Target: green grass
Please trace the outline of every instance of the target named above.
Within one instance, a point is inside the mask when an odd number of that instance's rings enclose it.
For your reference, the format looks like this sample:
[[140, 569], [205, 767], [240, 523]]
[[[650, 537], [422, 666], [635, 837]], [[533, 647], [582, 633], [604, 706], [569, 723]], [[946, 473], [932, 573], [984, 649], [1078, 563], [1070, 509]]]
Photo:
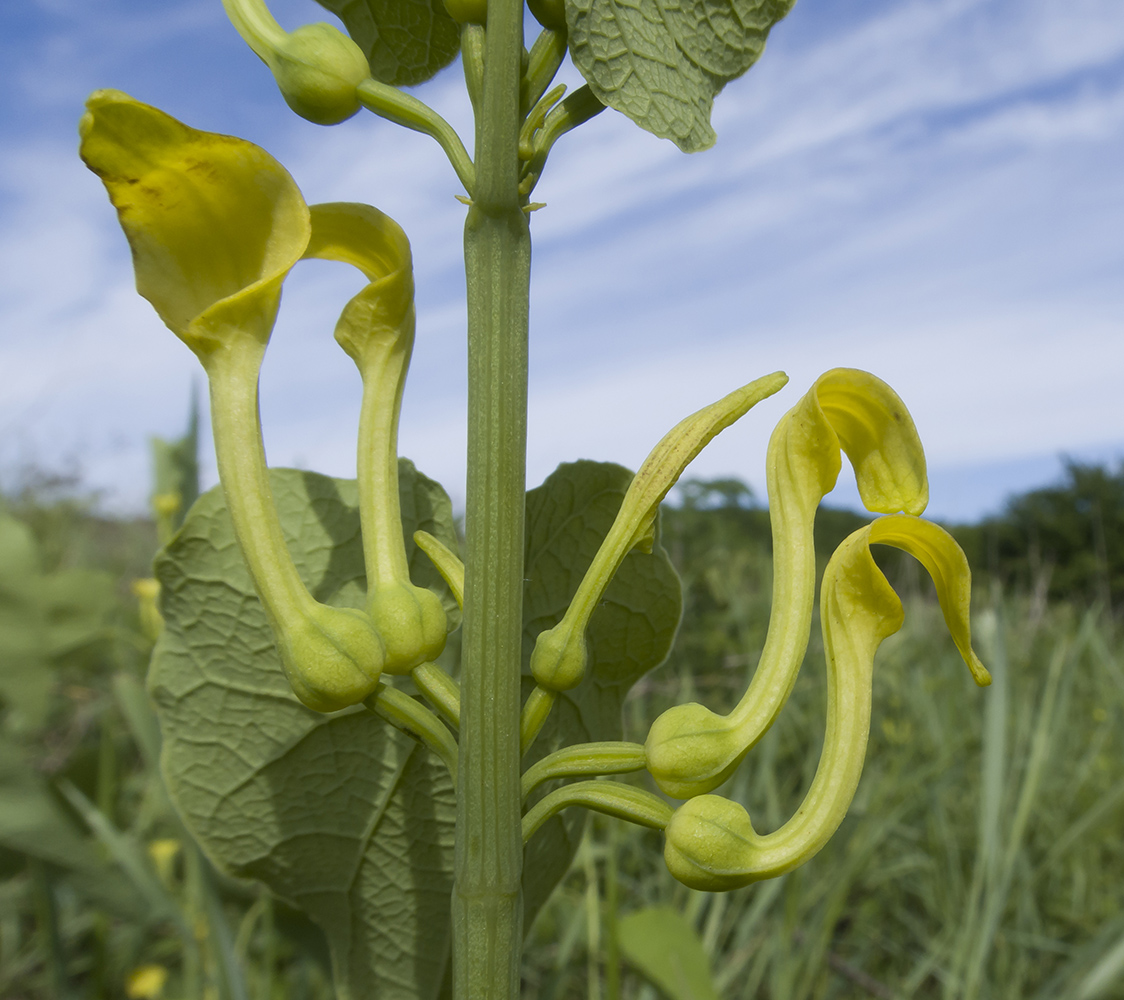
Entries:
[[[996, 678], [990, 690], [976, 689], [948, 638], [936, 604], [917, 596], [907, 602], [906, 627], [884, 645], [876, 665], [872, 733], [864, 776], [848, 818], [820, 856], [786, 877], [722, 896], [696, 893], [677, 885], [662, 868], [660, 837], [624, 827], [618, 832], [617, 914], [600, 912], [602, 929], [616, 917], [646, 906], [672, 904], [690, 917], [709, 955], [720, 996], [764, 1000], [875, 996], [1003, 1000], [1124, 997], [1124, 666], [1117, 654], [1119, 626], [1099, 613], [1062, 604], [1046, 609], [1015, 600], [982, 601], [976, 619], [977, 645]], [[794, 811], [815, 768], [824, 723], [822, 650], [814, 642], [794, 695], [776, 725], [722, 791], [746, 805], [760, 830], [774, 829]], [[591, 871], [588, 865], [574, 869], [534, 930], [526, 974], [534, 998], [589, 996], [586, 945]], [[729, 666], [691, 675], [681, 660], [655, 677], [627, 705], [633, 739], [642, 739], [646, 723], [667, 705], [690, 698], [720, 708], [744, 685], [748, 669], [724, 651]], [[596, 822], [588, 852], [599, 859], [599, 895], [609, 877], [607, 821]], [[639, 976], [626, 970], [621, 996], [655, 997]], [[760, 647], [756, 624], [744, 625], [747, 660]], [[721, 586], [736, 591], [727, 573]]]
[[[531, 930], [524, 975], [527, 1000], [652, 998], [659, 994], [617, 956], [616, 922], [648, 906], [673, 906], [695, 927], [722, 998], [765, 1000], [880, 997], [944, 1000], [1089, 1000], [1124, 996], [1124, 673], [1119, 620], [1075, 604], [977, 593], [976, 640], [996, 682], [986, 691], [975, 688], [915, 570], [891, 560], [887, 565], [906, 601], [906, 626], [884, 645], [876, 665], [873, 722], [866, 770], [850, 815], [819, 857], [784, 878], [720, 896], [690, 892], [666, 874], [659, 835], [598, 818], [573, 870]], [[158, 734], [140, 686], [147, 649], [127, 580], [142, 572], [154, 538], [151, 525], [93, 518], [82, 504], [54, 508], [30, 501], [19, 511], [36, 531], [46, 574], [108, 567], [111, 597], [83, 610], [87, 641], [51, 652], [46, 666], [55, 682], [44, 724], [30, 731], [0, 726], [0, 996], [8, 1000], [120, 998], [132, 971], [150, 964], [166, 968], [168, 1000], [329, 1000], [331, 991], [315, 929], [252, 886], [225, 881], [194, 851], [164, 799], [155, 763]], [[769, 564], [758, 512], [746, 512], [755, 535], [718, 530], [697, 511], [699, 525], [669, 524], [666, 539], [685, 576], [687, 613], [674, 657], [640, 684], [626, 706], [627, 738], [641, 740], [660, 710], [687, 699], [727, 708], [744, 688], [762, 642], [769, 606]], [[791, 703], [723, 792], [744, 802], [762, 832], [779, 826], [796, 808], [815, 768], [824, 724], [822, 652], [817, 631]], [[161, 841], [176, 844], [161, 864], [152, 852]]]

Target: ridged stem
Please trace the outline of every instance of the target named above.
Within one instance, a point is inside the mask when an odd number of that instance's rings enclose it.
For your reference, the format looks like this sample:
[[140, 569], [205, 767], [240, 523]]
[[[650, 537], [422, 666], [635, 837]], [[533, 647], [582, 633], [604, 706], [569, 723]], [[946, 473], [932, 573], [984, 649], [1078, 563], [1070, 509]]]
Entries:
[[484, 58], [484, 77], [476, 130], [476, 174], [465, 232], [465, 253], [468, 296], [468, 472], [466, 494], [466, 565], [453, 922], [454, 932], [454, 994], [457, 1000], [513, 1000], [518, 996], [522, 945], [520, 774], [520, 666], [527, 387], [527, 331], [531, 240], [518, 189], [519, 165], [517, 146], [522, 47], [522, 0], [492, 0], [489, 5]]

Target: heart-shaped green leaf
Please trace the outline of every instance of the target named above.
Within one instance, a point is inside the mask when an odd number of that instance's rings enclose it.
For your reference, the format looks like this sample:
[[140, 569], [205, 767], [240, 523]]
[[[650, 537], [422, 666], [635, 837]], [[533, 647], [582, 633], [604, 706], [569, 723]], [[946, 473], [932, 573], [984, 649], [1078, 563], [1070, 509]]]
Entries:
[[[551, 715], [524, 762], [528, 764], [565, 745], [622, 738], [621, 705], [632, 684], [667, 657], [679, 622], [682, 604], [679, 580], [658, 539], [658, 526], [650, 553], [634, 549], [622, 563], [588, 627], [589, 668], [581, 685], [558, 695]], [[539, 632], [557, 625], [614, 519], [633, 476], [627, 469], [612, 463], [582, 461], [561, 465], [542, 485], [527, 494], [523, 656], [525, 695], [535, 685], [529, 675], [529, 659]], [[568, 869], [581, 836], [585, 813], [570, 809], [546, 824], [526, 847], [523, 883], [526, 927]]]
[[746, 72], [762, 54], [769, 29], [786, 15], [796, 0], [638, 0], [624, 5], [613, 0], [570, 0], [566, 3], [571, 58], [598, 99], [659, 137], [670, 139], [688, 153], [711, 147], [716, 139], [709, 120], [713, 99], [726, 83]]
[[[324, 929], [331, 950], [338, 997], [437, 998], [448, 959], [454, 816], [453, 788], [445, 769], [428, 751], [362, 708], [324, 716], [305, 708], [293, 695], [282, 672], [269, 628], [236, 544], [220, 488], [203, 495], [157, 563], [166, 628], [154, 654], [149, 681], [165, 735], [161, 762], [169, 790], [188, 827], [219, 866], [234, 875], [259, 879], [310, 915]], [[292, 470], [272, 470], [271, 484], [287, 543], [304, 580], [317, 600], [340, 606], [363, 607], [365, 579], [355, 483]], [[414, 565], [412, 532], [421, 527], [456, 550], [450, 503], [441, 488], [403, 461], [399, 469], [404, 528]]]
[[459, 27], [447, 12], [442, 0], [317, 0], [323, 7], [337, 15], [343, 22], [349, 34], [367, 56], [373, 78], [383, 83], [401, 86], [415, 85], [429, 79], [452, 61], [459, 49]]

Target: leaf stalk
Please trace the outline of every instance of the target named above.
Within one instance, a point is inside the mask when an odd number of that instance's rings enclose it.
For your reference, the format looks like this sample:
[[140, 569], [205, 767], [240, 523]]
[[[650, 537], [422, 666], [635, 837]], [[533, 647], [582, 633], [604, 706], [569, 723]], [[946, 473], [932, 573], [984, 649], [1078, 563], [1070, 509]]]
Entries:
[[445, 152], [465, 190], [471, 195], [475, 186], [475, 170], [472, 160], [455, 129], [438, 113], [418, 99], [399, 90], [395, 87], [369, 78], [358, 86], [357, 93], [361, 104], [377, 115], [409, 129], [426, 134], [435, 139]]

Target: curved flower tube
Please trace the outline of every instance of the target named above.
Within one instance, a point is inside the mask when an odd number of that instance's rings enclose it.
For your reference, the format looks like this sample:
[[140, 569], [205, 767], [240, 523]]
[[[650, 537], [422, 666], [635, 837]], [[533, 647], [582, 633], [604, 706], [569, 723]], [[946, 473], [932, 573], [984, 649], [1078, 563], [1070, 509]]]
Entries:
[[768, 730], [790, 694], [806, 650], [810, 630], [815, 586], [814, 518], [820, 501], [835, 487], [844, 451], [853, 465], [864, 506], [875, 512], [920, 514], [927, 504], [928, 494], [923, 448], [905, 405], [888, 385], [866, 371], [836, 368], [822, 375], [798, 404], [781, 419], [771, 437], [767, 455], [767, 483], [774, 563], [771, 617], [765, 642], [753, 679], [738, 705], [727, 715], [720, 715], [695, 702], [668, 709], [652, 725], [645, 744], [649, 771], [662, 791], [675, 798], [688, 798], [713, 790], [730, 776], [742, 758]]
[[804, 800], [794, 816], [776, 832], [762, 836], [754, 831], [749, 815], [741, 805], [711, 793], [692, 798], [677, 810], [666, 828], [665, 859], [672, 874], [690, 887], [713, 891], [733, 889], [792, 870], [816, 854], [838, 828], [852, 800], [860, 778], [869, 734], [873, 661], [880, 643], [900, 628], [904, 618], [901, 602], [872, 558], [869, 547], [873, 542], [895, 546], [915, 556], [933, 577], [944, 618], [957, 647], [979, 686], [990, 684], [990, 676], [971, 648], [969, 617], [970, 575], [966, 559], [954, 539], [938, 526], [907, 514], [884, 517], [852, 534], [838, 547], [825, 572], [821, 593], [821, 611], [828, 679], [827, 725], [819, 766]]
[[400, 408], [415, 335], [414, 289], [409, 241], [397, 223], [372, 206], [334, 202], [311, 207], [312, 234], [305, 256], [348, 262], [362, 271], [370, 283], [347, 303], [336, 326], [335, 338], [357, 365], [364, 384], [359, 427], [357, 465], [360, 512], [368, 586], [367, 611], [387, 650], [383, 670], [393, 674], [406, 674], [438, 657], [446, 644], [447, 616], [438, 595], [411, 582], [402, 530], [399, 490], [397, 442]]
[[650, 550], [655, 519], [661, 501], [688, 465], [717, 434], [740, 418], [755, 404], [778, 391], [788, 381], [784, 373], [776, 373], [750, 383], [681, 421], [655, 446], [631, 482], [612, 525], [583, 578], [561, 622], [538, 636], [530, 662], [531, 671], [539, 685], [551, 691], [568, 690], [582, 681], [586, 663], [585, 633], [589, 620], [624, 558], [635, 547]]
[[561, 622], [538, 635], [529, 665], [537, 685], [527, 703], [521, 723], [521, 743], [526, 750], [543, 725], [553, 704], [553, 694], [575, 687], [583, 679], [587, 662], [586, 631], [591, 617], [624, 558], [635, 547], [650, 551], [658, 506], [692, 460], [721, 431], [735, 422], [757, 403], [780, 390], [789, 381], [784, 373], [775, 373], [749, 383], [681, 421], [653, 449], [630, 484], [613, 523], [579, 585]]
[[311, 231], [308, 208], [290, 175], [270, 155], [247, 141], [194, 130], [158, 110], [113, 90], [93, 93], [80, 127], [82, 159], [104, 182], [132, 249], [138, 290], [202, 362], [210, 384], [212, 421], [220, 478], [237, 539], [272, 628], [286, 673], [296, 695], [309, 707], [327, 712], [360, 702], [375, 690], [383, 666], [383, 645], [365, 613], [316, 603], [302, 582], [285, 543], [270, 489], [258, 411], [258, 374], [278, 309], [283, 280], [307, 247]]

